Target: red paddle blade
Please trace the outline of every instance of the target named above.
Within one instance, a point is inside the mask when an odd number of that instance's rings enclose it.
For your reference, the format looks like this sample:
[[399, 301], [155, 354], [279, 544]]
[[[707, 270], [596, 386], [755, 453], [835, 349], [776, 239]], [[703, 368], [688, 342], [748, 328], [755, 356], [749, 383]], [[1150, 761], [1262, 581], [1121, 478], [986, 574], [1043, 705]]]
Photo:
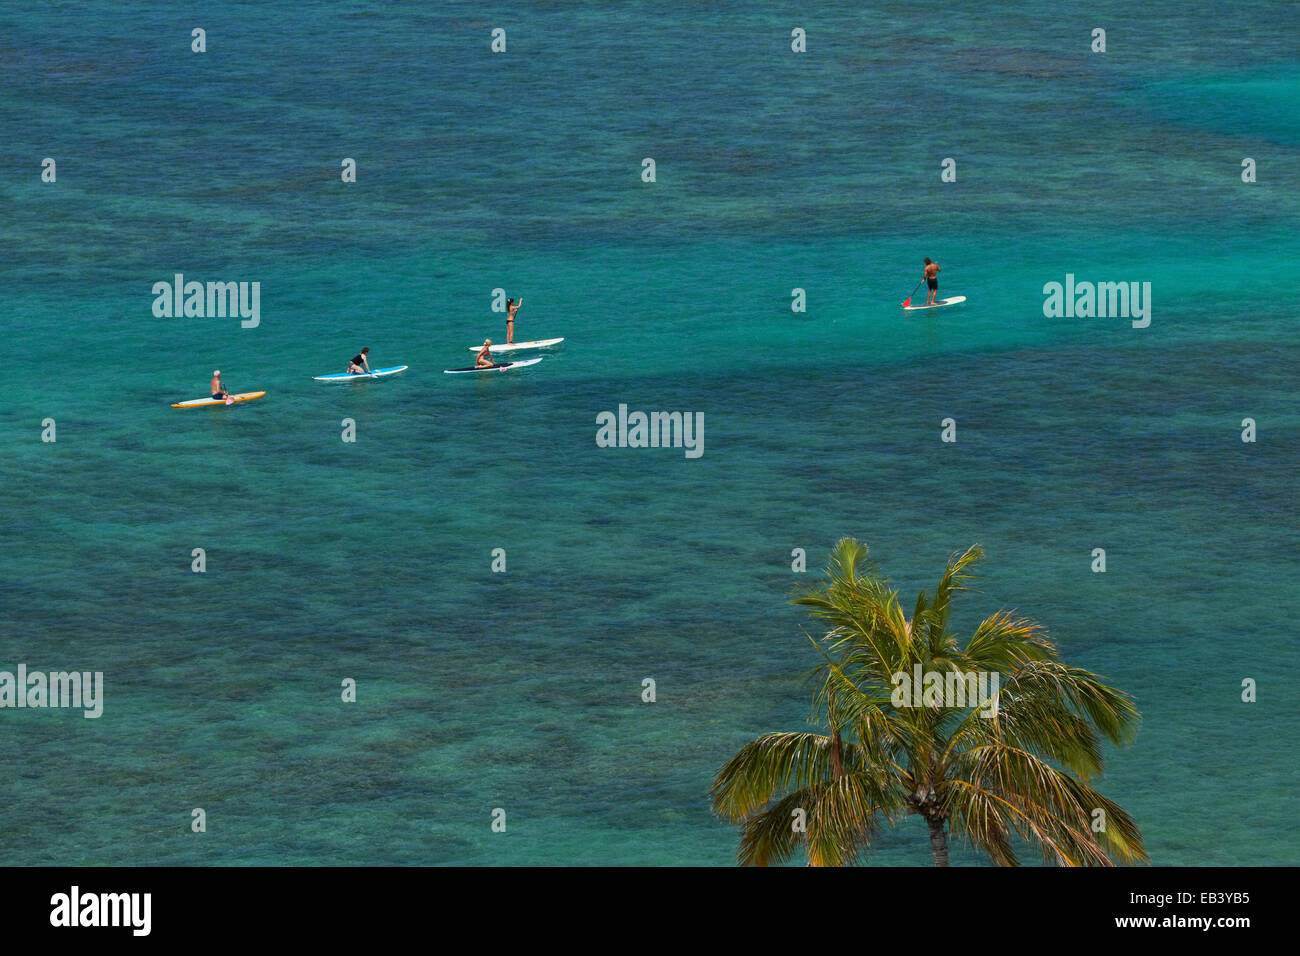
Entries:
[[902, 306], [903, 308], [907, 308], [910, 304], [912, 296], [910, 296], [905, 300], [903, 301]]

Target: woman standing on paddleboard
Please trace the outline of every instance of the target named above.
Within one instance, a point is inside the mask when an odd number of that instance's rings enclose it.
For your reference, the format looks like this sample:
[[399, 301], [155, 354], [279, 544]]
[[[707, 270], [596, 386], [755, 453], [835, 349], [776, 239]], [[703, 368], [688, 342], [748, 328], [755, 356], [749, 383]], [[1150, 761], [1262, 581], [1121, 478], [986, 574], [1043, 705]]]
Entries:
[[507, 344], [513, 344], [513, 328], [515, 315], [522, 304], [522, 297], [517, 304], [512, 298], [507, 300]]
[[927, 305], [933, 305], [937, 294], [938, 284], [937, 276], [940, 268], [937, 264], [931, 261], [930, 257], [924, 257], [925, 266], [924, 275], [928, 286]]

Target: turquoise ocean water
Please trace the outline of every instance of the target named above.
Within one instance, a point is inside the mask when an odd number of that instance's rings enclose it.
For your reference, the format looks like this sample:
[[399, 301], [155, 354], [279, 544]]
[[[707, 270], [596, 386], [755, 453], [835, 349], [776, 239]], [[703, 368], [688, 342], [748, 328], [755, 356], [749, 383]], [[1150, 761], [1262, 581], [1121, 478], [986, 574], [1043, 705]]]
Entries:
[[[988, 550], [981, 591], [959, 605], [959, 624], [1011, 606], [1043, 622], [1071, 662], [1098, 671], [1137, 697], [1144, 721], [1134, 747], [1109, 752], [1101, 788], [1137, 818], [1155, 864], [1296, 863], [1297, 465], [1300, 464], [1300, 335], [1290, 281], [1300, 260], [1300, 5], [1257, 3], [100, 4], [0, 7], [0, 248], [7, 375], [0, 384], [0, 668], [103, 670], [105, 712], [0, 711], [0, 860], [12, 864], [729, 864], [737, 838], [706, 797], [714, 773], [747, 740], [769, 729], [802, 729], [813, 663], [803, 617], [786, 604], [824, 562], [831, 544], [852, 534], [872, 551], [906, 596], [933, 585], [947, 555], [978, 541]], [[706, 453], [597, 448], [595, 414], [629, 408], [703, 411]], [[261, 326], [226, 318], [154, 318], [152, 284], [182, 271], [189, 279], [261, 282]], [[1079, 280], [1151, 282], [1152, 320], [1044, 318], [1042, 284]], [[503, 328], [491, 291], [523, 296], [518, 339], [565, 336], [536, 368], [488, 377], [442, 375]], [[905, 318], [898, 305], [915, 283], [923, 255], [943, 266], [941, 294], [967, 294], [960, 309]], [[376, 365], [410, 364], [403, 377], [340, 387], [312, 382], [366, 344]], [[930, 863], [924, 828], [917, 819], [886, 833], [871, 862]], [[267, 390], [267, 398], [231, 408], [171, 409], [204, 393], [213, 367], [234, 391]], [[812, 575], [790, 573], [790, 550], [806, 548]], [[189, 52], [191, 28], [206, 29], [208, 53]], [[208, 812], [208, 833], [189, 832], [191, 808]], [[1240, 703], [1241, 680], [1259, 681], [1259, 702]], [[1107, 574], [1090, 573], [1091, 549], [1107, 549]], [[491, 29], [507, 30], [507, 53], [489, 53]], [[191, 549], [207, 549], [208, 572], [190, 573]], [[640, 703], [641, 679], [657, 680], [658, 703]], [[940, 420], [958, 422], [956, 445], [939, 442]], [[359, 700], [339, 703], [340, 680], [355, 678]], [[808, 31], [808, 52], [790, 52], [790, 29]], [[42, 158], [57, 160], [57, 184], [39, 181]], [[354, 157], [358, 182], [339, 182], [340, 160]], [[1089, 52], [1094, 27], [1107, 29], [1108, 52]], [[940, 182], [940, 161], [957, 160], [958, 182]], [[507, 810], [508, 833], [489, 829], [493, 808]], [[1242, 158], [1258, 163], [1258, 183], [1240, 179]], [[806, 290], [807, 312], [790, 311], [791, 289]], [[639, 178], [644, 157], [657, 161], [657, 183]], [[341, 420], [356, 420], [357, 442], [340, 441]], [[1242, 418], [1254, 418], [1259, 440], [1240, 440]], [[491, 551], [504, 548], [508, 571], [493, 574]], [[43, 419], [56, 420], [57, 442], [40, 440]]]

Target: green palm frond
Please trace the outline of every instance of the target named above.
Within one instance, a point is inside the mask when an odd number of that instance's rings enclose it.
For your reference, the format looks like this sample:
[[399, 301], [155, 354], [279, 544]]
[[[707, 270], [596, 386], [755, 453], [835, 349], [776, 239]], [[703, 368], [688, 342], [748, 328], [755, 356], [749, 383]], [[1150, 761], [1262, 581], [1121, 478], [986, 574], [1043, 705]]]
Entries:
[[1130, 743], [1136, 731], [1139, 715], [1130, 695], [1104, 684], [1096, 674], [1053, 661], [1049, 662], [1032, 662], [1010, 676], [1004, 684], [1009, 693], [1021, 698], [1055, 700], [1079, 713], [1116, 745]]
[[738, 862], [743, 866], [765, 866], [787, 862], [802, 846], [806, 846], [806, 836], [793, 830], [794, 811], [808, 808], [816, 802], [811, 788], [793, 791], [764, 811], [751, 815], [742, 822]]
[[[1114, 864], [1092, 831], [1093, 810], [1106, 809], [1108, 830], [1106, 844], [1128, 862], [1147, 860], [1140, 837], [1130, 818], [1089, 786], [1025, 750], [1007, 745], [989, 744], [966, 751], [953, 760], [949, 781], [960, 781], [998, 796], [1006, 809], [1001, 823], [1026, 838], [1039, 843], [1046, 858], [1064, 865], [1110, 866]], [[964, 791], [954, 785], [949, 792], [955, 809]]]
[[[752, 815], [743, 822], [738, 860], [742, 865], [764, 866], [788, 861], [800, 847], [807, 853], [810, 866], [839, 866], [850, 862], [869, 846], [881, 820], [892, 820], [891, 809], [877, 792], [879, 778], [867, 772], [849, 774], [792, 792], [761, 812]], [[794, 830], [795, 813], [803, 810], [804, 833]]]
[[[809, 733], [768, 733], [745, 745], [720, 771], [710, 789], [714, 811], [733, 822], [737, 822], [763, 807], [781, 791], [809, 787], [830, 777], [832, 737]], [[850, 762], [856, 749], [852, 745], [840, 743]]]
[[1019, 815], [1018, 810], [994, 793], [960, 778], [950, 780], [946, 786], [951, 831], [957, 838], [964, 838], [968, 845], [987, 853], [993, 863], [999, 866], [1019, 866], [1019, 861], [1014, 851], [1010, 837], [1013, 827], [1008, 825], [1007, 818]]
[[980, 622], [964, 650], [965, 656], [976, 669], [1011, 673], [1028, 661], [1058, 660], [1057, 648], [1042, 634], [1040, 626], [1030, 620], [1013, 617], [1009, 612], [1001, 611]]
[[972, 590], [964, 584], [974, 576], [971, 570], [984, 556], [984, 550], [978, 545], [973, 545], [961, 554], [950, 557], [944, 573], [937, 588], [934, 600], [930, 603], [926, 617], [927, 635], [931, 640], [942, 639], [946, 632], [949, 616], [951, 599], [956, 592]]

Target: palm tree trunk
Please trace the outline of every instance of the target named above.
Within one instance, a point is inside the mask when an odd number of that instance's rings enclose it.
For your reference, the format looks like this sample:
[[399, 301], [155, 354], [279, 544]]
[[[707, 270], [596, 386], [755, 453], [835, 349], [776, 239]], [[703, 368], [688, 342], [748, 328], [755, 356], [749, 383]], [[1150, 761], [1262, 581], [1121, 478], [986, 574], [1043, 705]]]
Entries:
[[936, 867], [949, 867], [948, 848], [943, 818], [926, 817], [929, 830], [930, 843]]

